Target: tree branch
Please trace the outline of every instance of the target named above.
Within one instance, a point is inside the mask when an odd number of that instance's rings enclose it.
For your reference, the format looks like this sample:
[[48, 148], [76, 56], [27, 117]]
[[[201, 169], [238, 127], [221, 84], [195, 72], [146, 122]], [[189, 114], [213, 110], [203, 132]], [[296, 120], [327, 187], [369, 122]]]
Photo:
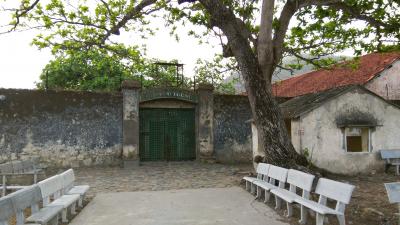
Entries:
[[227, 7], [222, 1], [218, 0], [199, 0], [204, 7], [211, 16], [211, 24], [221, 29], [226, 36], [228, 40], [229, 46], [231, 50], [237, 61], [243, 75], [248, 74], [258, 74], [254, 72], [254, 65], [258, 65], [257, 59], [251, 47], [249, 39], [243, 34], [243, 30], [237, 25], [237, 19], [235, 15], [232, 10]]
[[10, 32], [13, 31], [15, 31], [17, 27], [20, 23], [20, 18], [24, 16], [36, 6], [40, 1], [41, 0], [35, 0], [31, 5], [26, 8], [23, 7], [23, 4], [20, 9], [16, 9], [15, 12], [15, 17], [16, 21], [12, 28], [11, 27]]
[[263, 0], [261, 12], [261, 16], [260, 29], [257, 46], [258, 62], [261, 68], [266, 79], [270, 81], [272, 75], [272, 71], [267, 71], [267, 68], [272, 68], [266, 65], [273, 64], [274, 60], [272, 38], [272, 31], [273, 27], [272, 27], [274, 11], [274, 6], [275, 0]]
[[375, 27], [380, 26], [390, 30], [395, 29], [391, 24], [388, 24], [378, 20], [370, 16], [364, 14], [356, 7], [346, 4], [344, 1], [340, 0], [304, 0], [299, 2], [299, 8], [307, 7], [308, 6], [328, 6], [328, 7], [348, 13], [352, 18], [364, 21], [370, 24]]
[[283, 51], [283, 45], [289, 25], [291, 19], [295, 13], [297, 9], [297, 5], [292, 1], [287, 1], [283, 8], [279, 18], [279, 23], [278, 27], [275, 32], [273, 41], [274, 57], [274, 63], [277, 64], [280, 60], [281, 62]]
[[141, 12], [144, 8], [153, 4], [156, 3], [157, 0], [144, 0], [134, 7], [128, 12], [124, 15], [122, 19], [110, 29], [109, 29], [103, 37], [102, 41], [100, 42], [104, 43], [112, 34], [118, 35], [120, 34], [119, 30], [123, 27], [132, 19], [141, 14]]

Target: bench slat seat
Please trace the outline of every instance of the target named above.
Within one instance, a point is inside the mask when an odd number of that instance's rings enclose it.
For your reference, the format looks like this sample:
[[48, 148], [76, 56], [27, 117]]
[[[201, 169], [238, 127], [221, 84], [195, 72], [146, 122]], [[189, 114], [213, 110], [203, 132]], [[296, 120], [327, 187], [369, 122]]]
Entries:
[[317, 202], [309, 200], [302, 198], [296, 198], [295, 201], [300, 204], [318, 213], [325, 215], [331, 214], [334, 215], [344, 215], [344, 213], [342, 212], [337, 211], [328, 207], [324, 205], [322, 205]]
[[263, 189], [268, 191], [274, 189], [278, 188], [278, 187], [267, 182], [258, 180], [253, 182], [256, 186], [257, 186]]
[[77, 202], [79, 200], [80, 196], [79, 194], [74, 194], [76, 195], [64, 195], [59, 198], [58, 198], [49, 204], [48, 206], [61, 206], [65, 209], [71, 206]]
[[78, 185], [80, 186], [75, 186], [68, 191], [67, 194], [78, 194], [82, 196], [86, 194], [86, 193], [90, 188], [90, 186], [88, 185]]
[[251, 177], [245, 176], [247, 177], [243, 177], [243, 180], [247, 181], [252, 183], [253, 182], [259, 179], [256, 177]]
[[255, 192], [255, 187], [254, 182], [258, 180], [263, 180], [263, 177], [267, 175], [269, 170], [270, 164], [263, 163], [259, 163], [256, 170], [257, 176], [255, 177], [248, 177], [250, 176], [243, 177], [246, 183], [246, 190], [249, 190], [253, 195]]
[[55, 218], [58, 219], [58, 214], [62, 211], [63, 207], [61, 206], [51, 206], [47, 207], [47, 206], [38, 211], [38, 212], [33, 214], [26, 219], [27, 222], [32, 222], [42, 224], [47, 224], [47, 223]]
[[276, 189], [272, 189], [271, 192], [272, 193], [276, 196], [277, 196], [282, 199], [286, 201], [286, 202], [293, 203], [298, 197], [302, 198], [295, 193], [285, 189], [277, 188]]
[[[6, 186], [4, 187], [8, 190], [17, 190], [22, 189], [26, 187], [29, 187], [27, 186]], [[3, 186], [0, 186], [0, 189], [3, 189]]]

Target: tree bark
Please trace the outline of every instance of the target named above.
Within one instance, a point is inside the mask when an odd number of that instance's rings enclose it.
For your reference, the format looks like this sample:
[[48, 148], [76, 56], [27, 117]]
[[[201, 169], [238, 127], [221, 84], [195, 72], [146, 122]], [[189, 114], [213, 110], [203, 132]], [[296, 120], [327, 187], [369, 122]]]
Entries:
[[[236, 23], [236, 18], [232, 11], [225, 6], [218, 0], [199, 0], [210, 14], [212, 19], [213, 24], [221, 29], [227, 37], [229, 45], [237, 61], [244, 79], [247, 92], [253, 116], [259, 133], [261, 134], [265, 155], [264, 161], [276, 165], [283, 166], [289, 168], [298, 167], [298, 165], [305, 165], [305, 159], [296, 152], [289, 138], [283, 118], [281, 114], [280, 109], [272, 93], [271, 83], [268, 77], [265, 76], [265, 71], [273, 71], [274, 64], [269, 63], [264, 64], [262, 70], [259, 64], [258, 58], [251, 47], [250, 42], [238, 27]], [[267, 59], [270, 56], [266, 55]]]

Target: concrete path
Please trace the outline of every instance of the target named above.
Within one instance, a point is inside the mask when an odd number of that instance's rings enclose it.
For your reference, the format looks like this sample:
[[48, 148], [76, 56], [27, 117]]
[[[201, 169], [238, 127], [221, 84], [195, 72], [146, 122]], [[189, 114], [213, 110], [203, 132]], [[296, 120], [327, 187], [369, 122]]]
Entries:
[[280, 221], [280, 216], [274, 210], [260, 202], [254, 200], [253, 196], [241, 188], [237, 187], [229, 188], [184, 189], [180, 190], [114, 193], [98, 194], [70, 224], [73, 225], [286, 225], [288, 224]]

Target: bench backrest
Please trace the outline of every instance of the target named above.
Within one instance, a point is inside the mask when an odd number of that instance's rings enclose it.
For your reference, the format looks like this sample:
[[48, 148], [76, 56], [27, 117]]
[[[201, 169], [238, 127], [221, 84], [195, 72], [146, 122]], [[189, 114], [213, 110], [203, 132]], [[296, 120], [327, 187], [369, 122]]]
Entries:
[[355, 187], [352, 185], [324, 178], [319, 178], [315, 192], [316, 193], [326, 197], [330, 199], [335, 200], [342, 203], [347, 204], [350, 202], [351, 196], [353, 191]]
[[287, 179], [287, 183], [288, 183], [295, 186], [307, 191], [311, 191], [312, 186], [315, 176], [311, 174], [305, 173], [304, 172], [292, 169], [289, 169]]
[[7, 196], [12, 199], [13, 207], [16, 213], [16, 217], [17, 223], [15, 224], [20, 225], [25, 224], [24, 210], [29, 207], [31, 208], [31, 213], [36, 213], [39, 209], [39, 203], [41, 200], [41, 194], [40, 189], [37, 185], [33, 185], [22, 189]]
[[[63, 185], [62, 185], [64, 190], [66, 191], [72, 188], [74, 185], [75, 178], [73, 169], [68, 169], [68, 170], [64, 172], [61, 174], [59, 175], [62, 177]], [[258, 171], [260, 164], [257, 168]]]
[[22, 167], [23, 171], [27, 172], [31, 171], [35, 169], [35, 165], [34, 162], [33, 162], [29, 160], [24, 160], [26, 161], [22, 161]]
[[42, 197], [41, 195], [40, 188], [36, 185], [32, 185], [12, 193], [8, 195], [12, 200], [15, 210], [23, 210], [33, 205], [37, 204], [41, 201]]
[[263, 163], [259, 163], [257, 167], [257, 178], [261, 179], [265, 176], [268, 175], [268, 171], [269, 171], [270, 164]]
[[0, 198], [0, 224], [7, 224], [7, 221], [15, 214], [12, 202], [12, 199], [8, 196]]
[[399, 159], [400, 157], [400, 149], [393, 149], [391, 150], [380, 150], [381, 158], [384, 159]]
[[13, 161], [12, 163], [13, 169], [13, 173], [22, 173], [23, 171], [23, 165], [22, 161]]
[[11, 173], [13, 172], [13, 168], [11, 163], [3, 163], [5, 164], [1, 164], [0, 167], [0, 173]]
[[40, 187], [41, 193], [42, 198], [45, 199], [50, 197], [53, 196], [56, 198], [59, 197], [59, 192], [61, 191], [62, 187], [62, 178], [59, 176], [61, 175], [55, 175], [39, 182], [38, 185]]
[[262, 163], [259, 163], [257, 166], [256, 170], [256, 174], [258, 179], [262, 179], [261, 169], [262, 167]]
[[272, 165], [270, 165], [268, 173], [268, 177], [273, 178], [271, 179], [277, 180], [282, 182], [286, 182], [288, 171], [288, 169]]

